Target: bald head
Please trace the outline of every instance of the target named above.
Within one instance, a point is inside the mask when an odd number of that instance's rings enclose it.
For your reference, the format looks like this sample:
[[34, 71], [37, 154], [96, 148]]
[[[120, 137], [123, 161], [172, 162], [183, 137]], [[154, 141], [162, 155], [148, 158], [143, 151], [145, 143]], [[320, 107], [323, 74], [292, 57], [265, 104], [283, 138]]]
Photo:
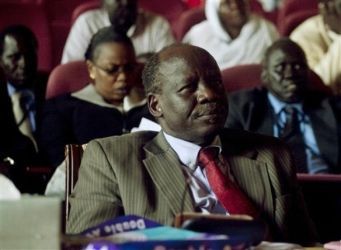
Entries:
[[190, 63], [196, 70], [205, 69], [211, 69], [216, 73], [220, 74], [219, 68], [214, 58], [205, 50], [199, 47], [193, 46], [192, 45], [177, 43], [179, 44], [173, 44], [163, 49], [159, 52], [155, 54], [150, 58], [145, 66], [142, 77], [146, 93], [157, 93], [161, 91], [162, 87], [162, 80], [170, 80], [168, 81], [176, 80], [176, 76], [174, 70], [176, 70], [169, 65], [174, 65], [173, 61], [181, 61], [185, 64]]
[[306, 61], [306, 57], [304, 52], [300, 46], [289, 38], [280, 38], [271, 45], [267, 50], [265, 54], [263, 63], [266, 65], [267, 64], [269, 59], [274, 52], [278, 50], [284, 51], [285, 53], [289, 53], [295, 55], [299, 58], [304, 61]]

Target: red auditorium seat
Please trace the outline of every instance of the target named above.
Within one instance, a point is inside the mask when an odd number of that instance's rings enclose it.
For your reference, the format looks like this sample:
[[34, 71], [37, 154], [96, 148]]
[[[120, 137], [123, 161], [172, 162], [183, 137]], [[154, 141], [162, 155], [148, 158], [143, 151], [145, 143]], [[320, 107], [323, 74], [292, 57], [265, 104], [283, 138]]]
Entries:
[[260, 77], [261, 73], [261, 65], [259, 64], [247, 64], [243, 65], [240, 65], [228, 68], [225, 69], [221, 71], [224, 85], [227, 92], [231, 92], [243, 89], [255, 87], [260, 85], [261, 83]]
[[52, 53], [53, 61], [52, 63], [54, 67], [59, 64], [61, 60], [62, 53], [65, 43], [67, 37], [71, 26], [71, 19], [73, 11], [77, 6], [84, 2], [84, 0], [36, 0], [39, 1], [44, 1], [51, 31], [52, 39], [52, 46], [53, 50]]
[[49, 99], [59, 95], [69, 93], [78, 90], [87, 85], [90, 81], [85, 61], [76, 61], [70, 62], [65, 64], [59, 65], [55, 68], [54, 68], [49, 77], [47, 85], [46, 94], [46, 99]]
[[294, 14], [293, 13], [301, 11], [314, 10], [318, 11], [318, 7], [317, 0], [284, 0], [282, 6], [279, 10], [278, 14], [277, 25], [280, 26], [283, 21], [290, 15]]
[[204, 5], [204, 0], [184, 0], [184, 1], [187, 5], [188, 6], [191, 8], [194, 8], [199, 7]]
[[191, 27], [200, 22], [206, 19], [205, 14], [204, 8], [194, 8], [188, 10], [181, 14], [181, 16], [179, 17], [177, 25], [174, 28], [174, 32], [175, 36], [178, 41], [181, 41], [186, 33], [190, 30]]
[[[231, 92], [249, 88], [256, 87], [261, 85], [261, 72], [262, 68], [261, 64], [246, 64], [244, 65], [240, 65], [228, 68], [221, 71], [222, 75], [222, 80], [224, 85], [227, 92]], [[331, 89], [326, 86], [318, 75], [310, 69], [309, 73], [309, 77], [312, 84], [312, 89], [323, 92], [327, 94], [331, 95], [332, 93]]]
[[310, 17], [311, 17], [318, 14], [318, 11], [314, 9], [309, 9], [311, 10], [307, 10], [295, 12], [290, 15], [287, 16], [282, 22], [278, 24], [278, 30], [281, 36], [289, 36], [291, 33], [297, 26]]
[[47, 18], [43, 4], [34, 2], [25, 2], [19, 3], [21, 2], [0, 2], [0, 30], [1, 30], [10, 25], [19, 24], [25, 25], [32, 30], [35, 34], [37, 38], [39, 43], [38, 58], [39, 61], [38, 66], [39, 70], [46, 71], [50, 71], [52, 68], [52, 59], [51, 36], [50, 31], [48, 23]]
[[73, 11], [71, 19], [71, 23], [75, 23], [73, 22], [83, 13], [90, 10], [100, 8], [100, 4], [101, 5], [99, 0], [95, 0], [93, 1], [89, 1], [79, 4]]

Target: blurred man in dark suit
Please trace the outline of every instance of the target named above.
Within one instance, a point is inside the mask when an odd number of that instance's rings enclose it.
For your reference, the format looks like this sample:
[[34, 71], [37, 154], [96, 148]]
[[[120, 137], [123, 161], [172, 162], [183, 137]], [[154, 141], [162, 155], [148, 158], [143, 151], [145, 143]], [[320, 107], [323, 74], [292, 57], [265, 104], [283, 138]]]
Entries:
[[39, 125], [39, 118], [44, 99], [46, 81], [46, 77], [38, 76], [37, 69], [37, 53], [38, 45], [37, 40], [33, 32], [24, 26], [19, 25], [15, 26], [11, 26], [3, 30], [0, 34], [0, 67], [3, 74], [3, 79], [0, 85], [2, 128], [7, 128], [1, 130], [0, 154], [1, 160], [13, 166], [17, 170], [12, 174], [15, 176], [26, 166], [32, 164], [37, 164], [39, 160], [37, 156], [38, 152], [36, 135]]
[[[280, 137], [290, 145], [299, 172], [320, 173], [340, 173], [340, 105], [340, 97], [330, 97], [320, 92], [313, 91], [312, 86], [309, 82], [307, 61], [303, 50], [295, 43], [289, 39], [285, 38], [277, 41], [268, 49], [263, 64], [262, 79], [263, 87], [245, 90], [231, 94], [229, 100], [229, 115], [227, 119], [226, 126], [230, 128], [238, 128], [267, 135]], [[289, 122], [296, 120], [295, 124]], [[295, 112], [296, 118], [292, 118]], [[298, 127], [295, 132], [294, 126]], [[293, 128], [290, 132], [289, 127]]]

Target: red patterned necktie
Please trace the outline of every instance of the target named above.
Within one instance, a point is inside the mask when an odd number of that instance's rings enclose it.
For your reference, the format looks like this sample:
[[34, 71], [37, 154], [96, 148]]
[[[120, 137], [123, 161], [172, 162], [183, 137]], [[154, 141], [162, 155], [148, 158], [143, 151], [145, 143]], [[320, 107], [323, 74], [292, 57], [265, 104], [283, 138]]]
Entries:
[[198, 165], [206, 169], [206, 175], [212, 190], [215, 194], [220, 202], [227, 211], [231, 214], [246, 214], [251, 216], [255, 218], [258, 214], [257, 210], [249, 199], [242, 191], [235, 182], [232, 181], [229, 177], [224, 175], [219, 168], [218, 163], [218, 159], [219, 149], [215, 147], [209, 147], [200, 149], [198, 156]]

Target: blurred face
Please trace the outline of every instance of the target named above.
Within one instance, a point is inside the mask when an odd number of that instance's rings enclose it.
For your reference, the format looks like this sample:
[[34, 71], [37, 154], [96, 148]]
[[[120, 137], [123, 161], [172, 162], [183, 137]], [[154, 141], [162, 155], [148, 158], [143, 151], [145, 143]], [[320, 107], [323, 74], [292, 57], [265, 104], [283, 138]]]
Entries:
[[107, 10], [109, 17], [111, 23], [116, 30], [122, 32], [126, 33], [129, 29], [136, 21], [138, 9], [137, 2], [137, 0], [103, 0], [103, 5], [106, 10]]
[[162, 82], [161, 93], [149, 95], [148, 99], [150, 111], [158, 120], [165, 132], [176, 137], [201, 145], [209, 143], [216, 134], [219, 129], [223, 127], [227, 114], [227, 101], [219, 69], [215, 61], [208, 53], [186, 47], [178, 50], [170, 49], [167, 58], [161, 60], [159, 72]]
[[220, 2], [218, 12], [221, 21], [224, 27], [229, 31], [230, 28], [234, 28], [241, 29], [248, 20], [249, 16], [249, 7], [248, 0], [220, 0]]
[[87, 61], [90, 76], [93, 80], [93, 83], [96, 90], [103, 98], [107, 102], [116, 105], [120, 105], [122, 102], [124, 97], [129, 94], [130, 91], [134, 84], [138, 82], [137, 67], [134, 50], [130, 46], [119, 43], [112, 42], [100, 44], [95, 50], [94, 61]]
[[324, 22], [328, 25], [330, 29], [339, 34], [341, 34], [341, 29], [340, 25], [341, 19], [341, 0], [319, 0], [318, 2], [319, 10], [324, 19]]
[[6, 36], [4, 42], [3, 52], [0, 59], [0, 64], [7, 79], [9, 81], [16, 86], [22, 86], [26, 84], [30, 83], [31, 79], [35, 76], [37, 69], [37, 60], [36, 49], [29, 46], [26, 42], [21, 39], [10, 36]]
[[302, 99], [305, 88], [307, 86], [308, 76], [308, 68], [306, 62], [305, 55], [301, 52], [299, 53], [297, 49], [292, 49], [292, 46], [284, 49], [280, 48], [275, 49], [269, 56], [267, 62], [263, 69], [262, 76], [263, 82], [270, 92], [276, 96], [279, 100], [289, 103], [293, 103], [298, 102]]

